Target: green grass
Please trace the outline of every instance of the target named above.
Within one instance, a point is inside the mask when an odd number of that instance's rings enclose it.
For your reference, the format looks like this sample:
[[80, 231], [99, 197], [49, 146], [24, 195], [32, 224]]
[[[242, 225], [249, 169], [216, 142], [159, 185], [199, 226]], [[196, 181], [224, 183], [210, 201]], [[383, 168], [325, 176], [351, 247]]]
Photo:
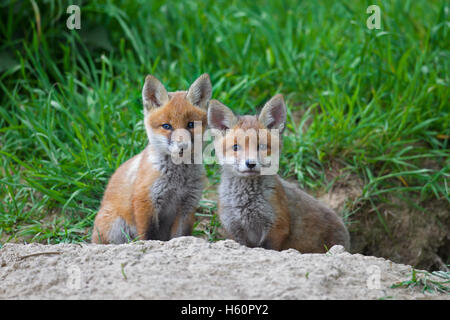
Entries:
[[[333, 181], [326, 181], [325, 172], [334, 163], [362, 178], [364, 183], [363, 196], [354, 201], [375, 207], [392, 195], [415, 200], [418, 206], [424, 201], [449, 198], [449, 21], [449, 4], [445, 1], [374, 1], [381, 6], [382, 30], [368, 30], [366, 8], [373, 2], [303, 1], [179, 1], [124, 1], [1, 1], [0, 8], [0, 241], [35, 241], [48, 243], [89, 241], [92, 224], [108, 179], [120, 164], [144, 148], [146, 140], [142, 122], [141, 88], [146, 74], [154, 74], [171, 90], [186, 88], [200, 73], [209, 72], [213, 85], [213, 96], [240, 113], [253, 113], [275, 93], [284, 93], [289, 109], [288, 128], [279, 172], [284, 176], [295, 176], [301, 186], [314, 190], [329, 187]], [[81, 3], [81, 30], [67, 30], [65, 8], [72, 3]], [[207, 169], [211, 182], [219, 179], [216, 166]], [[209, 237], [214, 239], [218, 221], [212, 220]], [[357, 215], [356, 206], [350, 206], [348, 214]], [[209, 209], [202, 207], [199, 213]]]
[[406, 281], [399, 282], [392, 285], [391, 288], [421, 288], [422, 292], [434, 293], [438, 292], [450, 294], [450, 272], [439, 271], [435, 271], [431, 273], [425, 271], [415, 270], [413, 267], [411, 274], [411, 279]]
[[[205, 238], [211, 242], [224, 239], [220, 236], [219, 230], [221, 226], [220, 221], [216, 213], [217, 209], [217, 205], [216, 201], [204, 199], [202, 199], [199, 204], [199, 208], [201, 212], [196, 213], [198, 220], [194, 224], [193, 232], [193, 236], [200, 236]], [[201, 225], [200, 223], [203, 219], [207, 219], [208, 223], [205, 225]]]

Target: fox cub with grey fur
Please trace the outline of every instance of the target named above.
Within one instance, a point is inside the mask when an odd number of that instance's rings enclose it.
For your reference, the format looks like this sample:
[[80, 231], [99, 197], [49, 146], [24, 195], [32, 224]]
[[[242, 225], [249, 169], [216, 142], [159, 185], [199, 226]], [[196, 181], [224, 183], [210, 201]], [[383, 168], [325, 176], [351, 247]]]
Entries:
[[[209, 76], [205, 74], [197, 79], [187, 91], [167, 92], [161, 81], [150, 75], [146, 77], [142, 92], [144, 108], [144, 123], [149, 143], [143, 151], [121, 165], [112, 176], [106, 188], [99, 212], [96, 217], [92, 234], [92, 243], [123, 243], [136, 238], [142, 240], [152, 239], [157, 240], [165, 240], [184, 235], [191, 235], [194, 219], [194, 213], [198, 205], [203, 189], [204, 169], [202, 164], [174, 163], [172, 155], [191, 156], [193, 137], [198, 134], [202, 136], [207, 120], [207, 106], [211, 97], [212, 89]], [[184, 129], [188, 137], [174, 134], [178, 129]], [[194, 122], [201, 122], [202, 126], [194, 125]]]
[[[265, 156], [270, 157], [276, 148], [281, 149], [282, 135], [286, 120], [286, 107], [282, 95], [276, 95], [266, 103], [259, 116], [235, 116], [230, 109], [216, 100], [210, 100], [208, 112], [208, 123], [211, 128], [220, 130], [221, 134], [215, 141], [215, 147], [222, 169], [222, 174], [219, 189], [219, 218], [229, 236], [238, 242], [251, 247], [261, 247], [277, 250], [293, 248], [303, 253], [322, 253], [336, 244], [349, 248], [350, 242], [348, 231], [336, 213], [300, 189], [295, 185], [284, 180], [275, 173], [268, 175], [260, 174], [266, 163], [261, 155], [263, 150]], [[241, 140], [238, 136], [250, 129], [257, 132], [256, 147], [251, 147], [250, 135]]]

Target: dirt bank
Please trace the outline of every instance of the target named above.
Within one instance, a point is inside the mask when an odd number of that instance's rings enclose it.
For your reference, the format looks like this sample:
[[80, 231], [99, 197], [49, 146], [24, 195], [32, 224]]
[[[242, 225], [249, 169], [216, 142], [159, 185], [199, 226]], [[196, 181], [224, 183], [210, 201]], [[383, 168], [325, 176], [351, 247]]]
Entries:
[[351, 237], [351, 252], [382, 257], [398, 263], [408, 264], [420, 269], [424, 269], [429, 271], [438, 270], [448, 271], [447, 264], [450, 264], [450, 205], [446, 199], [437, 200], [419, 201], [419, 199], [408, 199], [409, 203], [400, 199], [398, 194], [393, 194], [386, 196], [384, 201], [378, 201], [376, 209], [366, 201], [357, 201], [362, 195], [364, 183], [357, 175], [346, 172], [341, 168], [336, 167], [326, 172], [327, 181], [335, 181], [332, 188], [326, 193], [320, 192], [314, 195], [325, 203], [343, 217], [350, 211], [355, 211], [355, 214], [346, 217]]
[[[301, 254], [294, 250], [279, 252], [257, 248], [250, 249], [230, 240], [209, 243], [202, 239], [191, 237], [181, 237], [168, 242], [150, 241], [121, 245], [91, 245], [63, 244], [53, 245], [31, 244], [6, 244], [0, 251], [0, 298], [75, 299], [242, 299], [373, 299], [391, 297], [397, 299], [449, 299], [447, 294], [424, 294], [418, 289], [389, 288], [393, 283], [410, 279], [412, 267], [393, 263], [385, 259], [346, 253], [341, 246], [334, 246], [328, 254]], [[377, 274], [380, 280], [378, 287]]]

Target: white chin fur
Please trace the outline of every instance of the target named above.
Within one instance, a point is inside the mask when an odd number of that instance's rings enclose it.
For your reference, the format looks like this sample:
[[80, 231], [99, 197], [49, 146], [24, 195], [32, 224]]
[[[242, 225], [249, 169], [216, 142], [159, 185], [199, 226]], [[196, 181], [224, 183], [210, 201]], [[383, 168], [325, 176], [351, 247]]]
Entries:
[[259, 171], [253, 170], [249, 171], [237, 171], [237, 173], [241, 176], [253, 176], [260, 175], [260, 171], [258, 170]]
[[246, 166], [243, 167], [238, 165], [235, 163], [226, 163], [224, 167], [228, 168], [228, 171], [231, 171], [234, 175], [239, 176], [245, 177], [248, 176], [255, 176], [260, 175], [260, 166], [258, 165], [252, 169], [251, 170]]

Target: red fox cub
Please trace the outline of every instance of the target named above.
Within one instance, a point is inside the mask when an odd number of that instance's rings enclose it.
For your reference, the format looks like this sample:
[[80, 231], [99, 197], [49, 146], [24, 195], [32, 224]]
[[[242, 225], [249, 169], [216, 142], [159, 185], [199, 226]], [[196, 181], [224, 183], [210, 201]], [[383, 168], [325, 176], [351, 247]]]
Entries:
[[[113, 175], [108, 184], [98, 213], [95, 220], [92, 235], [92, 243], [125, 243], [135, 239], [145, 240], [149, 239], [165, 240], [184, 235], [191, 235], [194, 219], [194, 213], [198, 205], [203, 189], [204, 169], [202, 164], [178, 163], [173, 162], [173, 155], [188, 156], [193, 154], [191, 146], [195, 135], [202, 136], [207, 118], [206, 110], [212, 91], [209, 75], [203, 74], [191, 85], [188, 91], [167, 92], [162, 83], [151, 75], [146, 77], [142, 92], [144, 108], [144, 123], [149, 142], [148, 146], [139, 154], [122, 164]], [[187, 134], [178, 136], [180, 129]], [[201, 126], [196, 124], [201, 121]]]
[[[231, 110], [216, 100], [210, 100], [208, 112], [208, 123], [211, 128], [221, 130], [221, 135], [215, 140], [215, 149], [222, 167], [221, 182], [219, 188], [219, 215], [221, 223], [230, 237], [242, 244], [252, 247], [261, 247], [277, 250], [293, 248], [303, 253], [322, 253], [336, 244], [342, 245], [349, 249], [350, 243], [348, 231], [339, 217], [330, 209], [294, 185], [280, 178], [276, 173], [277, 168], [269, 174], [264, 173], [269, 159], [278, 162], [278, 151], [282, 143], [282, 132], [285, 126], [286, 116], [286, 108], [282, 95], [276, 95], [266, 103], [259, 116], [235, 116]], [[255, 132], [252, 139], [251, 131]]]

